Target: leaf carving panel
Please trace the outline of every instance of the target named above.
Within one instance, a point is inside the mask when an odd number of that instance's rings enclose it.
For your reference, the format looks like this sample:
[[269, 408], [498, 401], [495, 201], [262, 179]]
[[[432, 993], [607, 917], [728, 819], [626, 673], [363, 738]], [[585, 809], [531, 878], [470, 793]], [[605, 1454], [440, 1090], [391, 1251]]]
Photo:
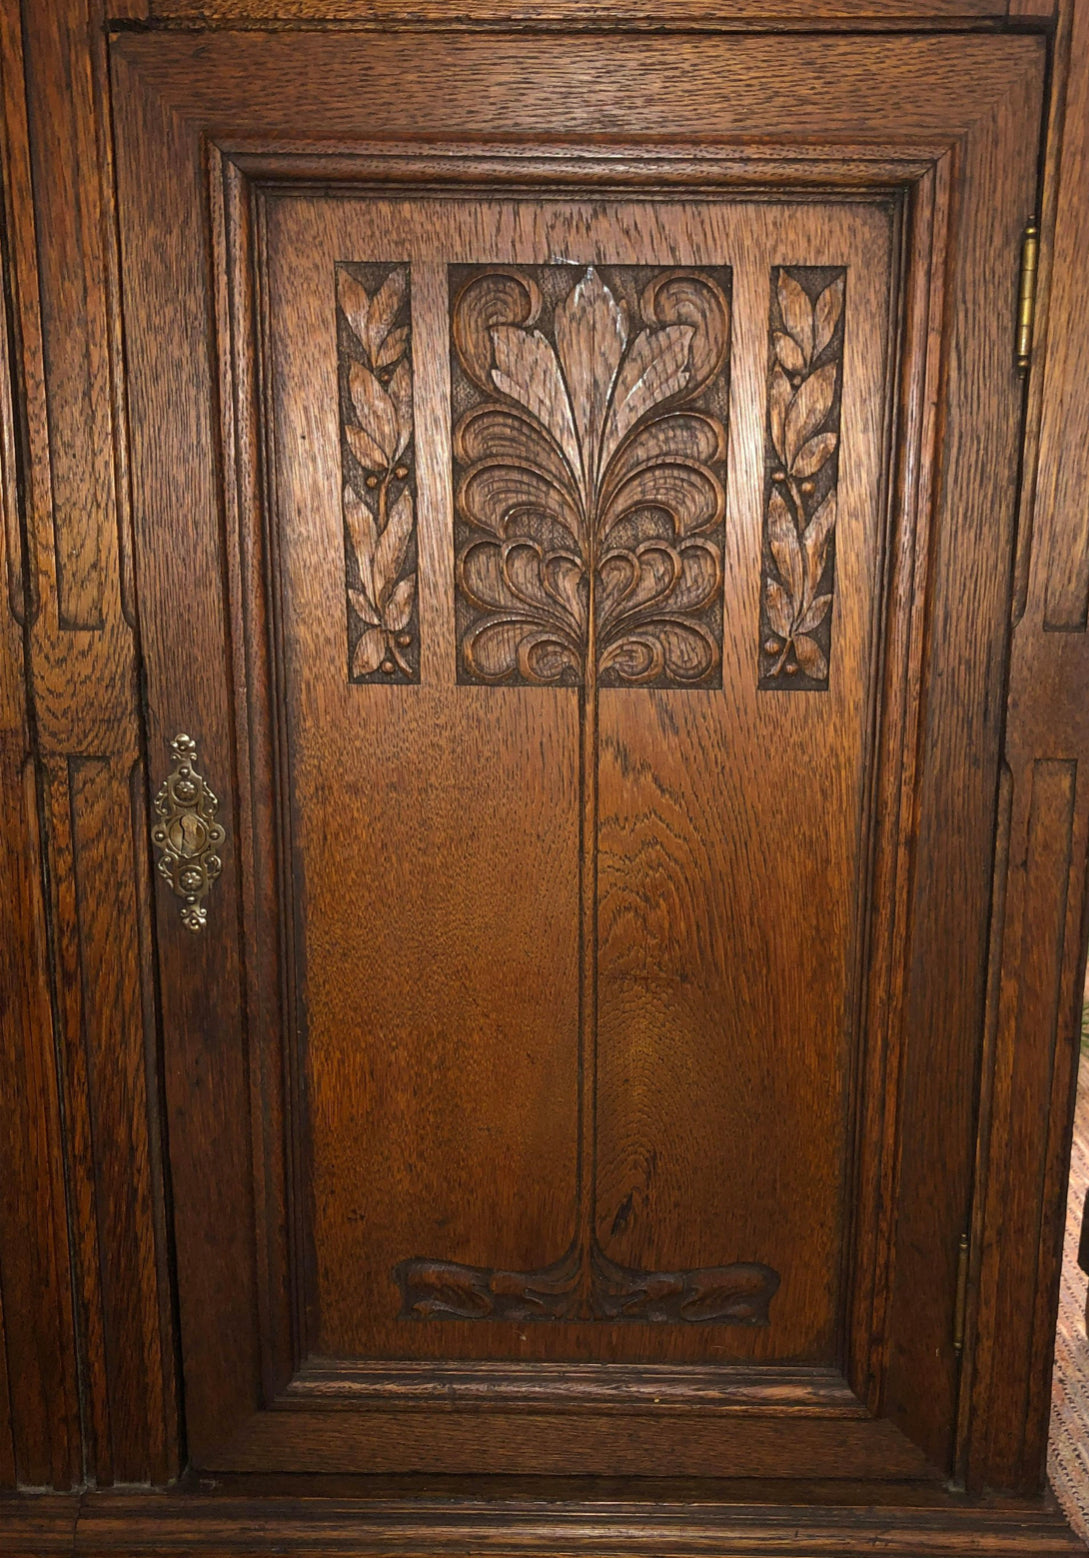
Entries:
[[846, 272], [845, 267], [774, 267], [772, 274], [767, 410], [759, 687], [821, 691], [828, 689], [835, 583], [835, 537], [838, 489]]
[[338, 362], [345, 546], [349, 676], [352, 682], [419, 683], [419, 632], [417, 608], [416, 495], [409, 265], [342, 263], [336, 266]]
[[449, 267], [455, 500], [456, 618], [459, 682], [674, 687], [721, 687], [723, 551], [731, 311], [730, 269], [554, 265]]

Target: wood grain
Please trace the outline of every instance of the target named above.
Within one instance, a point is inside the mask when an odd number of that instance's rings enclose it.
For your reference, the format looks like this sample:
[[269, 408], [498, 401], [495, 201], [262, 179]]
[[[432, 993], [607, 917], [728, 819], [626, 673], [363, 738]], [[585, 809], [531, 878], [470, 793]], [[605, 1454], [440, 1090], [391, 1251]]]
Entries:
[[18, 509], [15, 408], [11, 380], [12, 358], [6, 312], [0, 319], [0, 497], [5, 524], [0, 531], [0, 564], [7, 589], [0, 615], [0, 782], [6, 800], [0, 836], [0, 1034], [6, 1108], [0, 1158], [0, 1488], [22, 1484], [67, 1486], [78, 1481], [80, 1466], [75, 1343], [71, 1305], [62, 1143], [41, 884], [40, 819], [26, 695], [23, 627], [28, 615]]
[[661, 0], [653, 6], [627, 0], [599, 0], [587, 6], [571, 0], [539, 0], [498, 6], [488, 0], [460, 0], [453, 15], [448, 7], [395, 0], [112, 0], [111, 16], [197, 21], [203, 24], [284, 21], [297, 23], [340, 21], [360, 25], [382, 26], [430, 21], [442, 27], [474, 25], [496, 27], [518, 23], [566, 28], [633, 26], [702, 28], [709, 25], [734, 28], [802, 23], [841, 27], [848, 25], [952, 22], [1006, 16], [1004, 0], [820, 0], [814, 5], [802, 0], [731, 0], [731, 4], [691, 4], [691, 0]]
[[816, 1553], [830, 1555], [952, 1553], [1051, 1555], [1082, 1553], [1053, 1501], [969, 1500], [914, 1482], [882, 1487], [856, 1479], [801, 1483], [745, 1480], [645, 1481], [636, 1496], [628, 1483], [619, 1480], [474, 1478], [471, 1492], [433, 1478], [426, 1480], [284, 1478], [275, 1493], [262, 1482], [244, 1478], [165, 1493], [89, 1493], [80, 1497], [10, 1498], [0, 1504], [0, 1546], [6, 1555], [48, 1548], [49, 1554], [217, 1554], [225, 1553], [432, 1554], [608, 1551], [626, 1554]]
[[[232, 728], [241, 744], [244, 810], [237, 817], [248, 970], [270, 978], [253, 989], [249, 1122], [240, 1048], [211, 1047], [237, 1004], [229, 893], [216, 965], [202, 964], [203, 992], [166, 1006], [185, 1352], [198, 1459], [209, 1461], [241, 1410], [258, 1370], [267, 1388], [286, 1381], [310, 1348], [332, 1357], [410, 1358], [422, 1349], [458, 1358], [697, 1359], [711, 1345], [677, 1329], [520, 1330], [493, 1323], [441, 1322], [423, 1339], [394, 1314], [390, 1269], [410, 1253], [447, 1253], [453, 1262], [539, 1268], [562, 1256], [574, 1186], [563, 1146], [573, 1140], [578, 945], [575, 711], [562, 689], [451, 689], [450, 438], [444, 372], [446, 262], [718, 263], [724, 246], [745, 254], [744, 224], [729, 237], [724, 202], [696, 220], [689, 206], [434, 199], [327, 200], [282, 192], [256, 203], [252, 243], [245, 237], [246, 179], [221, 163], [224, 201], [213, 208], [226, 283], [217, 280], [236, 661], [233, 717], [223, 667], [225, 604], [209, 582], [187, 619], [180, 645], [164, 568], [213, 579], [217, 492], [188, 456], [211, 438], [194, 323], [208, 303], [197, 263], [202, 171], [192, 125], [211, 115], [223, 141], [243, 145], [251, 178], [267, 150], [306, 117], [297, 53], [272, 38], [216, 37], [214, 67], [178, 34], [119, 38], [116, 51], [126, 270], [135, 323], [130, 359], [143, 529], [140, 598], [146, 604], [153, 732], [169, 734], [179, 690], [200, 691], [212, 740], [226, 754]], [[839, 1350], [856, 1070], [849, 1029], [860, 1008], [853, 962], [863, 947], [868, 849], [862, 810], [871, 764], [869, 699], [886, 628], [878, 583], [885, 568], [885, 445], [892, 423], [883, 300], [890, 296], [892, 228], [877, 203], [858, 205], [858, 221], [875, 223], [854, 270], [867, 272], [855, 342], [846, 347], [854, 387], [842, 437], [855, 452], [849, 512], [869, 517], [843, 564], [843, 734], [821, 739], [820, 717], [780, 714], [775, 739], [808, 763], [822, 739], [830, 761], [817, 791], [830, 801], [802, 851], [797, 821], [807, 816], [774, 787], [740, 779], [761, 753], [751, 717], [708, 735], [680, 696], [657, 694], [643, 716], [611, 690], [600, 718], [607, 723], [602, 818], [611, 822], [601, 899], [608, 912], [601, 992], [603, 1165], [619, 1171], [601, 1240], [647, 1242], [628, 1264], [663, 1270], [677, 1261], [667, 1249], [677, 1235], [698, 1242], [783, 1217], [775, 1181], [812, 1129], [790, 1133], [789, 1091], [770, 1112], [763, 1064], [769, 1034], [813, 1039], [812, 1082], [793, 1097], [810, 1102], [818, 1078], [828, 1131], [795, 1184], [820, 1189], [824, 1214], [790, 1236], [816, 1277], [796, 1276], [793, 1346], [756, 1332], [750, 1349], [808, 1351], [821, 1360]], [[337, 49], [342, 98], [326, 97], [321, 111], [328, 135], [351, 141], [356, 103], [396, 141], [409, 132], [432, 141], [488, 133], [485, 99], [507, 102], [505, 135], [577, 134], [589, 99], [599, 132], [653, 137], [656, 99], [671, 98], [671, 131], [730, 141], [742, 133], [772, 168], [784, 110], [766, 92], [777, 53], [764, 39], [663, 56], [635, 38], [617, 40], [610, 73], [576, 41], [435, 38], [410, 70], [406, 37]], [[999, 252], [1020, 219], [1029, 143], [1002, 186], [1001, 224], [980, 200], [987, 160], [1006, 160], [1013, 125], [1034, 122], [1040, 48], [1030, 38], [791, 46], [792, 151], [806, 137], [845, 136], [853, 178], [919, 179], [954, 137], [963, 138], [961, 239], [954, 282], [990, 375], [996, 363], [1003, 273]], [[411, 263], [417, 384], [421, 688], [349, 687], [342, 674], [343, 576], [329, 575], [341, 543], [335, 354], [314, 354], [330, 338], [335, 263]], [[704, 935], [731, 918], [684, 907], [693, 884], [745, 880], [743, 859], [727, 859], [717, 819], [731, 816], [730, 796], [760, 799], [761, 830], [790, 840], [788, 858], [806, 864], [790, 905], [756, 903], [770, 847], [752, 851], [751, 895], [737, 926], [784, 933], [773, 968], [786, 994], [780, 1013], [758, 976], [765, 947], [725, 965], [745, 971], [753, 993], [751, 1028], [731, 1032], [743, 1070], [706, 1054], [716, 1084], [701, 1095], [697, 1073], [655, 1093], [655, 1070], [647, 1072], [640, 1131], [631, 1134], [632, 1086], [642, 1055], [674, 1068], [683, 1058], [665, 1030], [683, 1013], [638, 971], [625, 999], [614, 980], [636, 957], [658, 902], [683, 908], [667, 916], [659, 939], [678, 971], [703, 970], [714, 988], [719, 961]], [[956, 1364], [940, 1343], [953, 1292], [943, 1253], [954, 1251], [967, 1194], [971, 1060], [979, 1016], [967, 998], [942, 1036], [966, 1087], [935, 1108], [929, 1129], [966, 1146], [933, 1180], [937, 1162], [893, 1112], [873, 1119], [909, 1198], [892, 1292], [899, 1354], [890, 1402], [937, 1463], [946, 1459]], [[984, 549], [984, 590], [972, 547], [939, 515], [945, 574], [917, 576], [924, 608], [934, 589], [942, 645], [956, 665], [971, 664], [981, 632], [1001, 657], [1001, 535]], [[944, 392], [962, 427], [996, 451], [989, 489], [953, 435], [945, 457], [972, 527], [1007, 515], [1007, 562], [1018, 388], [1011, 375], [984, 405], [952, 368]], [[762, 420], [771, 266], [844, 263], [822, 252], [785, 255], [766, 245], [749, 271], [749, 384]], [[906, 793], [908, 838], [931, 820], [924, 874], [956, 871], [942, 906], [957, 904], [968, 859], [945, 860], [940, 821], [951, 802], [926, 748], [920, 791]], [[908, 998], [904, 1057], [890, 1047], [911, 1111], [945, 1068], [919, 1044], [917, 1000]], [[935, 683], [951, 753], [987, 705]], [[815, 941], [800, 960], [790, 934], [798, 898], [818, 906], [839, 965]], [[741, 605], [731, 623], [731, 700], [751, 684], [753, 641]], [[725, 1114], [736, 1123], [728, 1175], [706, 1176], [708, 1124]], [[290, 1417], [276, 1438], [254, 1418], [248, 1456], [280, 1459], [307, 1421]], [[188, 404], [166, 414], [164, 365], [181, 354], [195, 362]], [[880, 1406], [885, 1332], [863, 1340], [860, 1391]], [[247, 1279], [238, 1269], [251, 1240], [246, 1157], [253, 1153], [259, 1339]], [[164, 494], [180, 484], [203, 515], [184, 535], [169, 526]], [[897, 547], [929, 529], [925, 497], [910, 479], [907, 517], [897, 520]], [[751, 593], [754, 622], [759, 573], [735, 537], [736, 604]], [[986, 803], [972, 803], [964, 826], [986, 882]], [[341, 1458], [365, 1457], [351, 1415], [326, 1428]], [[927, 961], [950, 964], [948, 927], [924, 918]], [[925, 327], [913, 338], [912, 374], [934, 383]], [[943, 263], [941, 243], [913, 255], [915, 286]], [[653, 1221], [642, 1211], [625, 1238], [656, 1149]], [[631, 880], [631, 842], [646, 832], [648, 882]], [[912, 655], [887, 670], [880, 697], [894, 705]], [[744, 1152], [759, 1126], [783, 1134], [770, 1154]], [[451, 1028], [445, 972], [457, 971], [461, 1017]], [[163, 932], [165, 983], [188, 981]], [[890, 157], [916, 158], [914, 175], [876, 172]], [[173, 184], [142, 177], [150, 145]], [[906, 944], [894, 944], [881, 975], [895, 984]], [[877, 1459], [887, 1433], [880, 1421], [861, 1434]], [[329, 39], [308, 35], [317, 80]], [[734, 206], [756, 225], [780, 208]], [[810, 987], [827, 982], [815, 1033]], [[891, 881], [918, 870], [904, 846]], [[895, 614], [911, 616], [909, 568]], [[201, 1135], [218, 1145], [215, 1188]], [[959, 618], [943, 616], [944, 596], [967, 603]], [[797, 1080], [807, 1064], [797, 1044], [787, 1052]], [[292, 165], [304, 178], [322, 167], [318, 155]], [[917, 1388], [902, 1387], [909, 1356], [918, 1365]], [[901, 140], [890, 152], [890, 92]], [[169, 261], [150, 234], [172, 234]], [[184, 318], [170, 299], [200, 300]], [[676, 880], [666, 900], [646, 886]]]
[[[1084, 253], [1071, 236], [1085, 219], [1074, 192], [1083, 181], [1086, 144], [1084, 107], [1089, 86], [1089, 16], [1082, 4], [1060, 6], [1057, 38], [1058, 88], [1050, 105], [1042, 213], [1045, 263], [1027, 404], [1026, 459], [1019, 532], [994, 899], [988, 1038], [978, 1152], [976, 1223], [979, 1256], [973, 1273], [970, 1348], [962, 1393], [959, 1458], [971, 1483], [997, 1475], [1009, 1488], [1034, 1489], [1043, 1477], [1067, 1161], [1077, 1072], [1078, 1030], [1085, 952], [1085, 834], [1084, 761], [1089, 755], [1084, 692], [1089, 680], [1084, 612], [1085, 517], [1078, 487], [1085, 413], [1069, 386], [1081, 325]], [[1015, 1188], [1009, 1176], [1010, 1155], [1019, 1152], [1025, 1175]], [[993, 1389], [1003, 1366], [1016, 1358], [1006, 1392]]]
[[[11, 320], [17, 354], [21, 498], [26, 537], [27, 667], [35, 742], [44, 773], [41, 850], [51, 887], [53, 998], [72, 1218], [76, 1235], [76, 1317], [88, 1410], [82, 1469], [101, 1480], [165, 1478], [174, 1465], [165, 1238], [158, 1169], [150, 1164], [147, 1074], [152, 973], [136, 927], [137, 886], [149, 867], [133, 813], [132, 777], [140, 752], [116, 267], [111, 235], [111, 171], [106, 138], [105, 43], [100, 16], [78, 3], [24, 13], [20, 36], [14, 6], [6, 8], [4, 77]], [[82, 967], [90, 986], [56, 985]]]

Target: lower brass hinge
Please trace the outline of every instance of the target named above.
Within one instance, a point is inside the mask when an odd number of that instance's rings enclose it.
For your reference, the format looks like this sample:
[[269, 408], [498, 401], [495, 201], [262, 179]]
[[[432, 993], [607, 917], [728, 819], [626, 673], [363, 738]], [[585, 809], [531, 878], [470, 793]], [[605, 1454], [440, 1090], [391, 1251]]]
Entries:
[[1021, 373], [1027, 372], [1031, 362], [1036, 304], [1039, 252], [1039, 226], [1034, 216], [1029, 221], [1025, 229], [1022, 242], [1017, 331], [1017, 366]]
[[965, 1330], [967, 1303], [969, 1257], [969, 1233], [962, 1233], [959, 1239], [956, 1290], [953, 1326], [953, 1347], [955, 1354], [959, 1357], [963, 1349]]

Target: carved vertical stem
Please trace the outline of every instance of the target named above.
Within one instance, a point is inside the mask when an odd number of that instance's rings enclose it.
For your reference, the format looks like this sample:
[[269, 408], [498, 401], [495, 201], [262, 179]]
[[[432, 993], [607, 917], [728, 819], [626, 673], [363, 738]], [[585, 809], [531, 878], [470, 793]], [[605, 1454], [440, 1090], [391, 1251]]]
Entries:
[[598, 915], [597, 910], [598, 778], [598, 670], [597, 666], [596, 539], [591, 535], [589, 543], [587, 634], [583, 681], [579, 694], [580, 741], [580, 869], [579, 1116], [577, 1156], [578, 1221], [576, 1244], [579, 1259], [578, 1312], [583, 1318], [592, 1318], [591, 1290], [593, 1279], [591, 1256], [594, 1241], [596, 1204]]

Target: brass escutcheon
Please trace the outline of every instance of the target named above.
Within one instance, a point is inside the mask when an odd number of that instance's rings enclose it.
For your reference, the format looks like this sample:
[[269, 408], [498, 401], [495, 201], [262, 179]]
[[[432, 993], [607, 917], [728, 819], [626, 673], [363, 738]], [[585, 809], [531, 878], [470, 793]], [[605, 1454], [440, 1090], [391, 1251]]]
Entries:
[[197, 752], [195, 741], [183, 732], [172, 741], [171, 752], [176, 766], [158, 790], [154, 805], [158, 820], [152, 831], [152, 839], [160, 854], [157, 868], [183, 903], [180, 913], [183, 925], [192, 933], [199, 933], [207, 924], [207, 911], [202, 902], [222, 868], [220, 849], [225, 838], [225, 828], [215, 820], [219, 801], [196, 769]]

